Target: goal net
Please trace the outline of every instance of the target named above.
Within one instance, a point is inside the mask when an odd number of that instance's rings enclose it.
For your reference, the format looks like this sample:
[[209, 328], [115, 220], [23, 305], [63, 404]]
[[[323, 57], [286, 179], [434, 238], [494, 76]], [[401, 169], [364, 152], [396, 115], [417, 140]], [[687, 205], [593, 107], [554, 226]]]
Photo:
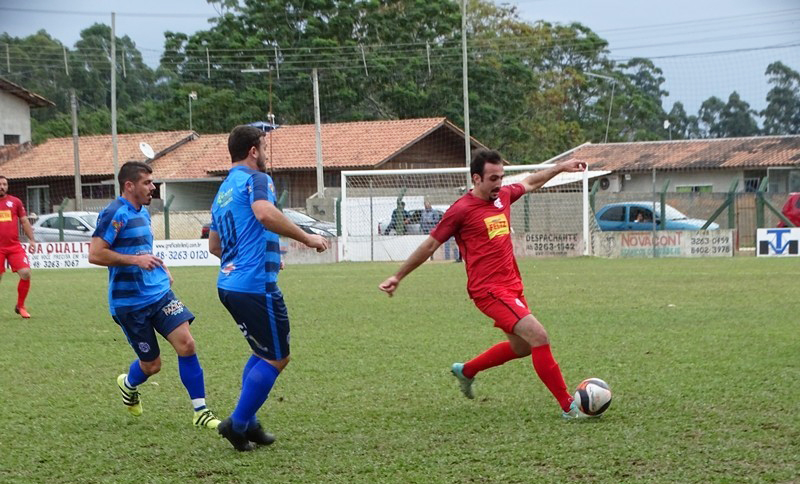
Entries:
[[[343, 261], [404, 261], [427, 236], [446, 210], [470, 188], [468, 168], [397, 170], [342, 171], [341, 211], [342, 231], [339, 247], [339, 259]], [[560, 173], [538, 191], [525, 195], [514, 203], [511, 210], [511, 229], [516, 256], [575, 256], [592, 254], [592, 234], [599, 231], [589, 208], [588, 195], [588, 175], [584, 173]], [[504, 185], [516, 183], [532, 173], [553, 166], [552, 165], [513, 165], [505, 167]], [[433, 256], [434, 260], [458, 259], [456, 240], [451, 239], [442, 245]], [[425, 212], [426, 205], [430, 205], [430, 212]]]

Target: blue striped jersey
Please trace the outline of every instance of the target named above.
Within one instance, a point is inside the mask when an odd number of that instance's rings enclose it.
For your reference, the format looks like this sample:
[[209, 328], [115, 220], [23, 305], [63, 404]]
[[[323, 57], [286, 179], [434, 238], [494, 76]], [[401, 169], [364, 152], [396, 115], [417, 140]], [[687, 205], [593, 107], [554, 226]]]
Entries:
[[274, 204], [276, 200], [272, 178], [266, 174], [243, 166], [235, 166], [230, 170], [228, 175], [221, 185], [212, 205], [212, 222], [211, 229], [218, 233], [221, 243], [221, 266], [218, 278], [218, 288], [232, 291], [250, 293], [265, 293], [268, 287], [274, 287], [277, 281], [280, 264], [280, 256], [279, 235], [265, 229], [256, 218], [250, 205], [258, 200], [265, 200]]
[[[153, 254], [153, 237], [149, 212], [144, 206], [137, 210], [125, 197], [119, 197], [102, 210], [98, 217], [98, 222], [93, 237], [99, 237], [109, 244], [111, 250], [125, 255]], [[165, 270], [161, 267], [151, 270], [146, 270], [134, 265], [109, 267], [109, 304], [112, 315], [116, 315], [118, 309], [132, 310], [142, 308], [159, 300], [170, 288], [169, 278]]]

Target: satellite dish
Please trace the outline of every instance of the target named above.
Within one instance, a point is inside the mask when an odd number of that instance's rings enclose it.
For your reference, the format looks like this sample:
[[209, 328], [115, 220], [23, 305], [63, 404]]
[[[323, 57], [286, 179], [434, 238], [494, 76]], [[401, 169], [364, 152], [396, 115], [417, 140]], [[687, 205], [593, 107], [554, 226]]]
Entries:
[[664, 120], [663, 125], [664, 130], [669, 128], [671, 124], [669, 120]]
[[149, 161], [155, 157], [155, 153], [153, 149], [148, 143], [144, 142], [140, 142], [139, 144], [139, 148], [140, 150]]

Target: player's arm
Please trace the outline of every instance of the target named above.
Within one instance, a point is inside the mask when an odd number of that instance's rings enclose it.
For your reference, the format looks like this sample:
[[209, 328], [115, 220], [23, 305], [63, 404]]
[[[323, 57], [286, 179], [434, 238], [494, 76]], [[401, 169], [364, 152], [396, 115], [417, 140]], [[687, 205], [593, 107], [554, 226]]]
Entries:
[[255, 216], [263, 226], [272, 232], [291, 238], [321, 252], [328, 248], [328, 242], [324, 237], [312, 234], [308, 234], [290, 220], [276, 207], [270, 202], [266, 200], [256, 200], [250, 205]]
[[221, 240], [217, 231], [213, 230], [209, 230], [209, 236], [208, 240], [209, 252], [214, 255], [218, 258], [221, 258], [222, 253]]
[[430, 236], [426, 240], [421, 243], [418, 247], [407, 259], [394, 275], [389, 277], [379, 285], [379, 289], [387, 293], [391, 297], [402, 279], [430, 258], [442, 243]]
[[96, 265], [105, 266], [120, 266], [135, 265], [146, 270], [152, 270], [158, 267], [164, 267], [163, 261], [159, 258], [151, 254], [132, 255], [124, 254], [111, 250], [110, 245], [105, 240], [100, 237], [93, 237], [90, 244], [89, 253], [89, 262]]
[[35, 236], [34, 231], [27, 216], [20, 217], [20, 219], [23, 231], [26, 236], [31, 244], [36, 244]]
[[548, 181], [560, 173], [565, 172], [578, 172], [586, 170], [586, 163], [576, 159], [570, 159], [547, 169], [537, 171], [524, 179], [520, 182], [525, 188], [526, 192], [530, 193], [542, 187]]

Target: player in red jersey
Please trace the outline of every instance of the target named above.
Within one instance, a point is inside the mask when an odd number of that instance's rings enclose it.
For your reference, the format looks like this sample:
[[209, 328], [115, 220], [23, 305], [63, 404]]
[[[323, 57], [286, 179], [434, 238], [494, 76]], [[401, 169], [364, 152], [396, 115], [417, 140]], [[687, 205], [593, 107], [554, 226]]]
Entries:
[[523, 285], [513, 251], [510, 227], [510, 205], [520, 197], [541, 187], [554, 176], [562, 172], [578, 172], [586, 169], [585, 163], [575, 160], [570, 160], [528, 176], [520, 183], [502, 186], [504, 168], [501, 156], [496, 151], [478, 150], [471, 161], [471, 175], [474, 187], [471, 191], [457, 200], [446, 212], [441, 221], [426, 240], [409, 257], [396, 273], [381, 283], [378, 287], [391, 296], [403, 278], [428, 259], [442, 243], [454, 235], [464, 261], [468, 278], [468, 293], [478, 308], [494, 321], [494, 325], [506, 333], [507, 340], [496, 344], [470, 361], [453, 364], [451, 370], [460, 383], [462, 393], [469, 398], [474, 398], [472, 384], [477, 373], [511, 360], [531, 355], [535, 372], [557, 400], [565, 418], [576, 418], [579, 414], [556, 361], [552, 355], [546, 330], [531, 313], [523, 293]]
[[18, 300], [14, 311], [24, 319], [31, 318], [24, 305], [30, 286], [31, 272], [27, 255], [19, 240], [19, 224], [21, 223], [24, 232], [32, 245], [36, 243], [33, 230], [21, 201], [17, 198], [8, 194], [8, 180], [0, 174], [0, 279], [5, 271], [6, 261], [13, 271], [19, 275], [20, 279], [18, 285]]

